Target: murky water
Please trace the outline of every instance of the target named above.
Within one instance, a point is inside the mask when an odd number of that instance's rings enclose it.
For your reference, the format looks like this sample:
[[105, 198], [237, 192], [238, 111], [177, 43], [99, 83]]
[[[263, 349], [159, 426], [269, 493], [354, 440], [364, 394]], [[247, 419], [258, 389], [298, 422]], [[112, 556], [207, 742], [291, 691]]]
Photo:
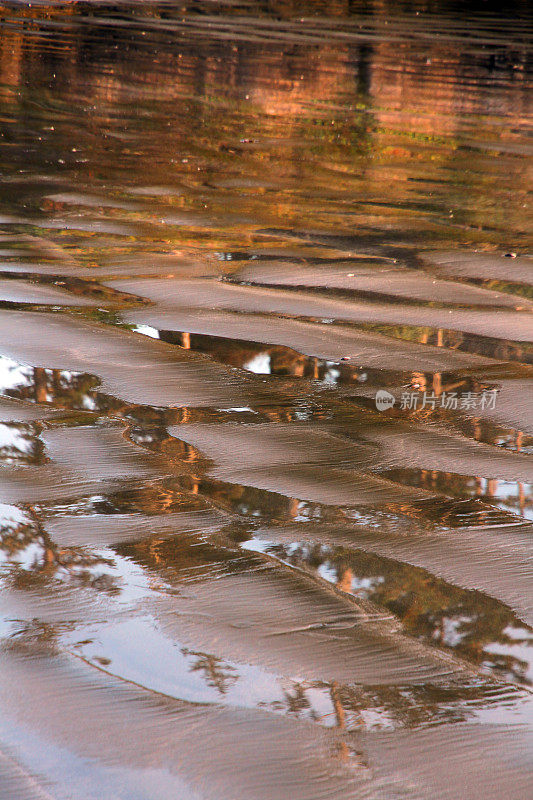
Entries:
[[529, 4], [346, 2], [12, 3], [0, 7], [0, 696], [0, 800], [320, 800], [340, 798], [525, 800], [532, 783], [533, 692], [533, 240], [531, 228], [533, 18]]

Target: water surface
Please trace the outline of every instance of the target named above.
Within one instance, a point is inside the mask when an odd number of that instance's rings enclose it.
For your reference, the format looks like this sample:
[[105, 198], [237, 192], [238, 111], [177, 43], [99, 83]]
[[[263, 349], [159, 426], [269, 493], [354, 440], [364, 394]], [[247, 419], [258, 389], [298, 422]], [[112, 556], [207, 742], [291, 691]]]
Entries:
[[[533, 606], [531, 552], [533, 528], [533, 245], [531, 232], [532, 16], [528, 4], [343, 2], [237, 2], [7, 3], [0, 7], [0, 687], [0, 797], [4, 800], [166, 800], [473, 799], [526, 798], [532, 775]], [[375, 402], [380, 389], [395, 403], [380, 412]]]

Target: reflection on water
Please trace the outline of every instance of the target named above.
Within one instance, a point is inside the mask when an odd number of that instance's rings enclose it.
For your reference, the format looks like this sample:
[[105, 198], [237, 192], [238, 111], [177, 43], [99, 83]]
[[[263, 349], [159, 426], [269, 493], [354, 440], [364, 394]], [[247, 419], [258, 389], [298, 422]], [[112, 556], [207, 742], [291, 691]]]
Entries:
[[301, 568], [312, 570], [344, 592], [370, 600], [379, 606], [386, 607], [402, 620], [408, 631], [413, 635], [428, 642], [455, 649], [468, 658], [488, 669], [494, 670], [508, 679], [528, 684], [532, 683], [533, 629], [524, 625], [511, 611], [482, 593], [468, 592], [439, 580], [422, 570], [362, 551], [296, 542], [289, 545], [277, 545], [258, 540], [251, 540], [244, 545], [253, 549], [258, 547], [275, 557]]
[[35, 427], [30, 424], [16, 423], [9, 423], [7, 424], [0, 424], [0, 463], [5, 464], [40, 464], [44, 463], [43, 450], [42, 444], [38, 438], [38, 433]]
[[0, 357], [0, 370], [1, 392], [8, 397], [48, 404], [80, 410], [95, 411], [99, 408], [94, 389], [99, 384], [99, 380], [94, 376], [76, 373], [58, 369], [47, 369], [40, 367], [29, 367], [6, 357]]
[[[0, 686], [15, 687], [2, 694], [0, 795], [30, 800], [37, 795], [198, 800], [308, 800], [370, 797], [524, 799], [530, 767], [533, 616], [531, 576], [533, 406], [531, 400], [533, 268], [530, 211], [532, 20], [529, 4], [362, 1], [325, 3], [312, 0], [176, 4], [162, 3], [3, 3], [0, 15], [0, 581], [4, 610], [0, 620]], [[436, 407], [376, 409], [376, 390], [434, 394]], [[495, 389], [496, 403], [483, 409], [444, 408], [439, 397]]]
[[[307, 357], [288, 347], [281, 346], [265, 348], [261, 343], [227, 339], [219, 337], [159, 330], [156, 337], [163, 341], [200, 352], [207, 353], [214, 358], [223, 362], [257, 374], [302, 377], [331, 384], [367, 382], [371, 385], [382, 384], [384, 380], [398, 378], [397, 374], [386, 373], [382, 370], [360, 369], [342, 363]], [[153, 336], [152, 330], [138, 330], [138, 331]]]
[[19, 589], [29, 589], [37, 582], [45, 584], [52, 581], [68, 581], [79, 587], [89, 586], [108, 592], [118, 591], [112, 571], [105, 571], [114, 564], [111, 558], [80, 548], [59, 548], [50, 538], [38, 520], [21, 511], [17, 507], [1, 505], [0, 550], [5, 586], [12, 585]]
[[531, 484], [518, 481], [510, 481], [443, 473], [436, 470], [408, 469], [401, 470], [391, 470], [384, 473], [391, 479], [409, 485], [431, 488], [448, 495], [462, 497], [467, 496], [476, 497], [485, 502], [528, 519], [533, 519], [533, 488]]

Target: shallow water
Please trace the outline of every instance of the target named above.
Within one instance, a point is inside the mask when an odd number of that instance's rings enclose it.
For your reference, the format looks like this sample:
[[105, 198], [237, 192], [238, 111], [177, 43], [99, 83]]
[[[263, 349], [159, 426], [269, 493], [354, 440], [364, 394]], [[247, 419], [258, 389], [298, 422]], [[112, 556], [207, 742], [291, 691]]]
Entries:
[[[326, 798], [525, 799], [532, 778], [533, 692], [533, 245], [531, 229], [532, 15], [528, 4], [462, 3], [233, 2], [221, 3], [7, 3], [0, 7], [0, 585], [0, 800], [171, 800], [322, 800]], [[376, 405], [376, 392], [386, 391], [383, 411]]]

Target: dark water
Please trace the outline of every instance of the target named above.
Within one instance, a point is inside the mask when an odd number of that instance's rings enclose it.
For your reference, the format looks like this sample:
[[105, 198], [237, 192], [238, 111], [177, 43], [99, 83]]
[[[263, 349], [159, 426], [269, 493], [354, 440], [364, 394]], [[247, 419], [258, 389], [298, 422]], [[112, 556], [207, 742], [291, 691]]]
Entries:
[[[533, 605], [531, 547], [533, 528], [533, 245], [531, 227], [533, 19], [529, 3], [236, 2], [221, 3], [10, 3], [0, 7], [0, 696], [0, 799], [10, 800], [258, 800], [527, 798], [532, 784]], [[389, 406], [378, 410], [376, 392], [385, 391]]]

